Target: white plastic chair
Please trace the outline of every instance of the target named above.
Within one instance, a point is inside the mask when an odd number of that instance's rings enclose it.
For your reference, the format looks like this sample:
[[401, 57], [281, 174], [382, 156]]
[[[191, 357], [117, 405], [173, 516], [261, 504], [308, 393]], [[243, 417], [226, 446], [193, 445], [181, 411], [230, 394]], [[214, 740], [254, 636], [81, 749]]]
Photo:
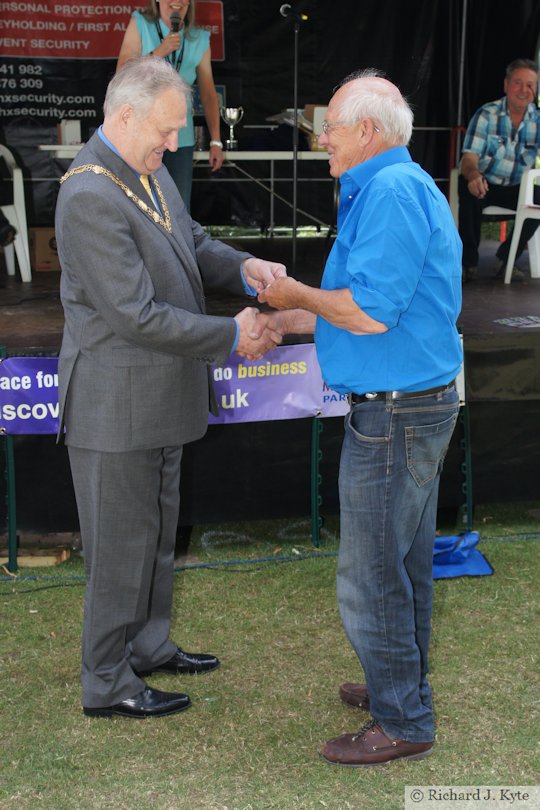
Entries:
[[21, 169], [17, 166], [14, 157], [8, 148], [0, 143], [0, 158], [4, 159], [12, 180], [13, 191], [12, 196], [13, 200], [12, 204], [2, 205], [1, 210], [17, 232], [13, 243], [4, 247], [6, 266], [8, 275], [15, 275], [15, 255], [16, 255], [21, 275], [22, 282], [31, 282], [31, 271], [27, 224], [24, 193], [23, 177]]
[[[510, 283], [523, 221], [528, 218], [535, 218], [540, 219], [540, 206], [534, 204], [534, 181], [540, 174], [540, 169], [530, 169], [525, 171], [521, 179], [517, 209], [512, 209], [495, 206], [488, 206], [482, 210], [482, 216], [503, 219], [515, 220], [508, 260], [506, 265], [504, 283]], [[528, 244], [529, 262], [531, 277], [540, 277], [540, 226]], [[456, 226], [458, 226], [458, 212], [459, 208], [458, 185], [459, 168], [454, 168], [451, 173], [449, 188], [449, 202]], [[518, 224], [518, 212], [521, 212]]]
[[[540, 205], [534, 205], [534, 193], [535, 183], [540, 176], [540, 169], [530, 169], [524, 172], [520, 185], [517, 210], [515, 216], [515, 221], [505, 273], [504, 284], [510, 284], [518, 245], [523, 224], [526, 219], [540, 219]], [[531, 277], [540, 278], [540, 225], [528, 243], [529, 259]]]

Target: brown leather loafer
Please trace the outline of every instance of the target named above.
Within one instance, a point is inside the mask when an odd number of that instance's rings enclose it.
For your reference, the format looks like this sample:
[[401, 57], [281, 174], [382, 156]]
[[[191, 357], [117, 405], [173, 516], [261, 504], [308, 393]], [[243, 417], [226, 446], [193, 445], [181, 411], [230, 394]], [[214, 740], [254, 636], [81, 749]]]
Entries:
[[383, 765], [393, 760], [404, 758], [412, 760], [421, 759], [429, 755], [433, 748], [433, 741], [427, 742], [412, 742], [388, 737], [376, 720], [372, 720], [356, 734], [344, 734], [327, 742], [321, 752], [321, 757], [331, 764], [337, 764], [349, 767], [367, 767], [377, 765]]
[[367, 687], [365, 684], [345, 682], [339, 688], [339, 695], [342, 701], [348, 705], [358, 708], [364, 709], [369, 711], [369, 697]]

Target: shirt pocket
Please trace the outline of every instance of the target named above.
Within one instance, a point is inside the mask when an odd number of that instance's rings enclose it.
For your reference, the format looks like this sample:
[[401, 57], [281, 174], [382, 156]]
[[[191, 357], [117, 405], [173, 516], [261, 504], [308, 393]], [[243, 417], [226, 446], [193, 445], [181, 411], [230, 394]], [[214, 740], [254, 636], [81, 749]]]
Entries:
[[486, 140], [486, 156], [494, 158], [503, 158], [506, 150], [506, 139], [502, 137], [494, 135], [489, 135]]

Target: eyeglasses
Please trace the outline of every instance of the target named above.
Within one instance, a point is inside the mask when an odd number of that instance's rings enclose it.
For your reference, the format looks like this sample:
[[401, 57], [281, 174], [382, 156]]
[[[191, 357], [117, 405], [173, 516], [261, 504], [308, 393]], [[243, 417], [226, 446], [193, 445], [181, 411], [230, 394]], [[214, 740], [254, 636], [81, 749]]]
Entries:
[[[337, 128], [342, 127], [352, 126], [359, 121], [341, 121], [329, 122], [323, 119], [322, 126], [322, 131], [326, 136], [333, 130]], [[380, 129], [374, 125], [374, 129], [378, 134], [380, 131]]]
[[329, 122], [323, 119], [322, 126], [322, 131], [326, 136], [332, 131], [337, 128], [342, 127], [352, 126], [356, 122], [346, 121], [341, 121]]

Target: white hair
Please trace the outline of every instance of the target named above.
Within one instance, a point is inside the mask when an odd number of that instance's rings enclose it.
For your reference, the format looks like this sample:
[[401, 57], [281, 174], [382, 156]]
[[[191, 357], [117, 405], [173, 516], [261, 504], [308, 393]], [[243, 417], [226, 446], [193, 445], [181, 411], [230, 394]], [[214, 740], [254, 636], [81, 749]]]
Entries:
[[395, 146], [407, 145], [411, 139], [413, 124], [413, 113], [409, 105], [396, 86], [389, 82], [379, 70], [373, 68], [369, 68], [349, 75], [340, 85], [340, 88], [346, 87], [347, 91], [339, 108], [339, 119], [355, 122], [368, 117], [381, 131], [386, 142]]
[[133, 108], [137, 117], [143, 117], [147, 114], [159, 95], [163, 92], [170, 89], [177, 90], [179, 94], [188, 99], [192, 92], [191, 88], [178, 74], [166, 60], [156, 57], [139, 57], [126, 62], [110, 81], [106, 93], [103, 110], [106, 118], [126, 104]]

